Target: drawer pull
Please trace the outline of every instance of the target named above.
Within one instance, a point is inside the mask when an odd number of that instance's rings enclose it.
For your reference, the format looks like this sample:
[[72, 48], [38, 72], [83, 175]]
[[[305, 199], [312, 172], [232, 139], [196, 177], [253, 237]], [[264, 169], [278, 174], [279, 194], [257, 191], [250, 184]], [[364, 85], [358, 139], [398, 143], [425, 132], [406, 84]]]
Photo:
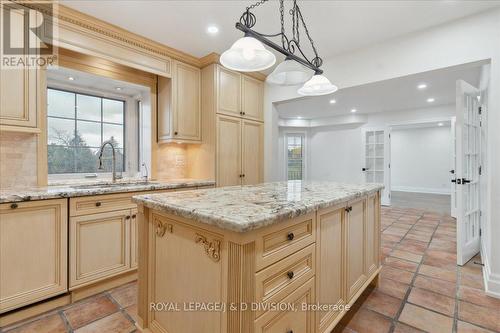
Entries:
[[293, 232], [291, 232], [287, 234], [287, 239], [290, 241], [292, 241], [294, 238], [295, 237]]
[[96, 202], [95, 205], [96, 207], [100, 207], [101, 206], [101, 202]]
[[293, 271], [289, 271], [288, 273], [287, 271], [287, 275], [289, 279], [293, 279], [294, 275], [294, 272]]
[[15, 209], [18, 208], [18, 204], [16, 203], [12, 203], [10, 206], [11, 209]]

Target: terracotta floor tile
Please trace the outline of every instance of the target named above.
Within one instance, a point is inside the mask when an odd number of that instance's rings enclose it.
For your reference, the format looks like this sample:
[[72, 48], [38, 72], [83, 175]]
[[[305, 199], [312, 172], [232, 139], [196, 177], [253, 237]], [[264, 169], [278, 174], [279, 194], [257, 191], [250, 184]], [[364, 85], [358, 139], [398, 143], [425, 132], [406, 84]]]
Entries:
[[394, 280], [388, 279], [380, 278], [379, 283], [377, 289], [378, 290], [388, 295], [402, 299], [404, 298], [409, 287], [409, 285]]
[[438, 267], [430, 266], [423, 264], [421, 264], [418, 273], [424, 275], [435, 278], [448, 281], [454, 283], [456, 282], [456, 272], [439, 268]]
[[382, 314], [388, 317], [394, 318], [396, 315], [401, 305], [402, 300], [385, 294], [378, 291], [374, 290], [363, 303], [363, 306], [374, 311]]
[[65, 316], [73, 329], [79, 328], [95, 320], [106, 316], [118, 310], [118, 307], [106, 296], [97, 296], [73, 305], [64, 311]]
[[417, 275], [417, 276], [414, 282], [414, 286], [439, 293], [449, 297], [455, 298], [456, 294], [456, 284], [443, 280], [433, 278], [422, 275]]
[[449, 317], [431, 311], [418, 306], [407, 303], [404, 308], [399, 318], [399, 321], [419, 329], [432, 333], [451, 333], [453, 328], [453, 319]]
[[121, 286], [111, 291], [110, 290], [110, 294], [117, 303], [123, 308], [128, 307], [137, 303], [137, 282], [133, 282], [122, 286]]
[[455, 299], [430, 291], [423, 289], [413, 287], [408, 298], [408, 302], [412, 303], [443, 314], [452, 317], [454, 313], [455, 305]]
[[395, 248], [398, 250], [400, 250], [408, 252], [419, 255], [423, 255], [425, 251], [427, 248], [427, 246], [425, 246], [424, 248], [420, 248], [422, 247], [411, 244], [400, 244]]
[[135, 322], [137, 322], [137, 304], [135, 304], [126, 308], [125, 309], [126, 311], [129, 315], [134, 321]]
[[49, 315], [20, 326], [11, 330], [7, 330], [4, 332], [15, 333], [59, 333], [68, 332], [65, 325], [63, 320], [59, 314], [55, 313], [56, 314]]
[[399, 269], [388, 266], [383, 266], [382, 271], [381, 269], [380, 277], [383, 279], [390, 279], [407, 284], [410, 284], [413, 278], [414, 273]]
[[478, 305], [488, 307], [497, 311], [498, 311], [500, 317], [500, 299], [491, 297], [487, 295], [483, 290], [469, 287], [465, 286], [459, 286], [459, 298], [464, 301]]
[[75, 330], [75, 333], [101, 333], [105, 332], [122, 333], [127, 333], [132, 332], [136, 329], [135, 325], [131, 322], [120, 312], [116, 312], [116, 313], [98, 320], [80, 328], [81, 329]]
[[457, 333], [494, 333], [491, 331], [474, 325], [459, 320], [457, 323]]
[[393, 257], [387, 257], [385, 260], [385, 265], [389, 265], [389, 266], [409, 271], [414, 272], [417, 270], [418, 264], [414, 262], [409, 261]]
[[480, 289], [484, 289], [484, 281], [482, 275], [473, 275], [461, 272], [460, 285], [467, 286], [473, 288]]
[[425, 333], [425, 332], [413, 327], [407, 325], [399, 322], [397, 323], [396, 324], [393, 333]]
[[347, 324], [346, 327], [360, 333], [385, 333], [389, 332], [391, 325], [391, 321], [383, 316], [375, 312], [368, 310], [362, 308], [357, 312]]
[[458, 318], [464, 321], [478, 325], [482, 327], [490, 329], [496, 331], [500, 331], [500, 317], [499, 312], [495, 309], [484, 307], [461, 301], [459, 301], [458, 308]]
[[382, 240], [397, 242], [400, 242], [402, 238], [403, 237], [387, 234], [382, 234], [381, 237]]
[[422, 255], [417, 254], [406, 251], [396, 249], [390, 254], [391, 256], [406, 260], [411, 261], [418, 263], [422, 260]]
[[405, 239], [412, 239], [425, 242], [429, 242], [431, 237], [429, 236], [424, 236], [412, 234], [407, 234], [405, 237]]

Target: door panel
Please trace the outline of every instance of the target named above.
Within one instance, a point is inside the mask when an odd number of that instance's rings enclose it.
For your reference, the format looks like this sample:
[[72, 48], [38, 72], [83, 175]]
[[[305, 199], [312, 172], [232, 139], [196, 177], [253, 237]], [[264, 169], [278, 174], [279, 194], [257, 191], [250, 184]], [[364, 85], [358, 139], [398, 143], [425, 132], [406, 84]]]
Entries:
[[230, 71], [218, 66], [218, 108], [217, 113], [219, 113], [241, 117], [241, 75], [235, 72]]
[[176, 62], [175, 64], [174, 89], [175, 93], [174, 106], [175, 112], [173, 113], [174, 119], [174, 138], [197, 141], [201, 140], [201, 127], [200, 118], [201, 114], [200, 101], [200, 69], [182, 63]]
[[457, 262], [460, 266], [464, 264], [480, 251], [480, 191], [479, 168], [481, 164], [481, 132], [478, 95], [479, 97], [479, 90], [464, 81], [457, 81], [456, 120], [455, 132], [456, 138], [456, 152], [457, 156], [456, 171], [457, 180], [456, 178], [457, 190], [456, 194], [457, 206]]
[[261, 121], [263, 121], [263, 96], [264, 84], [260, 81], [246, 76], [242, 76], [242, 106], [243, 116], [246, 118]]
[[248, 185], [261, 183], [263, 179], [263, 124], [258, 122], [243, 120], [242, 123], [242, 164], [243, 184]]
[[217, 160], [216, 162], [217, 172], [216, 182], [218, 187], [222, 186], [241, 185], [241, 120], [242, 119], [217, 115]]
[[367, 279], [365, 267], [365, 229], [365, 200], [360, 200], [348, 205], [353, 209], [347, 213], [347, 231], [346, 236], [347, 257], [346, 261], [347, 269], [347, 299], [349, 302]]
[[372, 275], [379, 267], [379, 258], [380, 230], [379, 223], [380, 219], [379, 214], [379, 193], [371, 194], [367, 199], [366, 204], [366, 224], [365, 228], [366, 234], [366, 245], [365, 254], [366, 252], [365, 260], [366, 268], [365, 270], [368, 277]]
[[390, 176], [390, 133], [389, 129], [384, 127], [385, 128], [369, 129], [365, 129], [363, 132], [364, 154], [364, 166], [362, 170], [364, 172], [365, 182], [370, 183], [379, 183], [384, 184], [385, 188], [382, 190], [381, 205], [390, 205], [390, 191], [391, 187]]

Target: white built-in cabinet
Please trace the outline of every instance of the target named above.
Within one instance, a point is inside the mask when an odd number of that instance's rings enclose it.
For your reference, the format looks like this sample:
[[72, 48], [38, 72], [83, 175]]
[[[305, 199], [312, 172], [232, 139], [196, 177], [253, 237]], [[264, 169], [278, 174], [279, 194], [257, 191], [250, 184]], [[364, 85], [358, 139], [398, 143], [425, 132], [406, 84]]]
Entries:
[[158, 77], [158, 143], [176, 142], [191, 143], [201, 143], [201, 102], [200, 69], [196, 67], [188, 65], [178, 61], [173, 61], [172, 66], [172, 78]]

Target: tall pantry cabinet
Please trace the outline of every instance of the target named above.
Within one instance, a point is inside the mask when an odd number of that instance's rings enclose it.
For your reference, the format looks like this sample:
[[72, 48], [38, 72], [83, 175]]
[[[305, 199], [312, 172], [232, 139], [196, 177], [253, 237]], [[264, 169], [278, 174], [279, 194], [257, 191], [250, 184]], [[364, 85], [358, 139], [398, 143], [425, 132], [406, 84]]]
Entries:
[[197, 151], [191, 155], [196, 157], [191, 172], [194, 177], [211, 178], [215, 177], [217, 186], [246, 185], [261, 183], [263, 178], [263, 97], [264, 83], [257, 79], [237, 72], [231, 71], [217, 64], [212, 64], [202, 69], [202, 121], [203, 143], [200, 147], [193, 147]]

